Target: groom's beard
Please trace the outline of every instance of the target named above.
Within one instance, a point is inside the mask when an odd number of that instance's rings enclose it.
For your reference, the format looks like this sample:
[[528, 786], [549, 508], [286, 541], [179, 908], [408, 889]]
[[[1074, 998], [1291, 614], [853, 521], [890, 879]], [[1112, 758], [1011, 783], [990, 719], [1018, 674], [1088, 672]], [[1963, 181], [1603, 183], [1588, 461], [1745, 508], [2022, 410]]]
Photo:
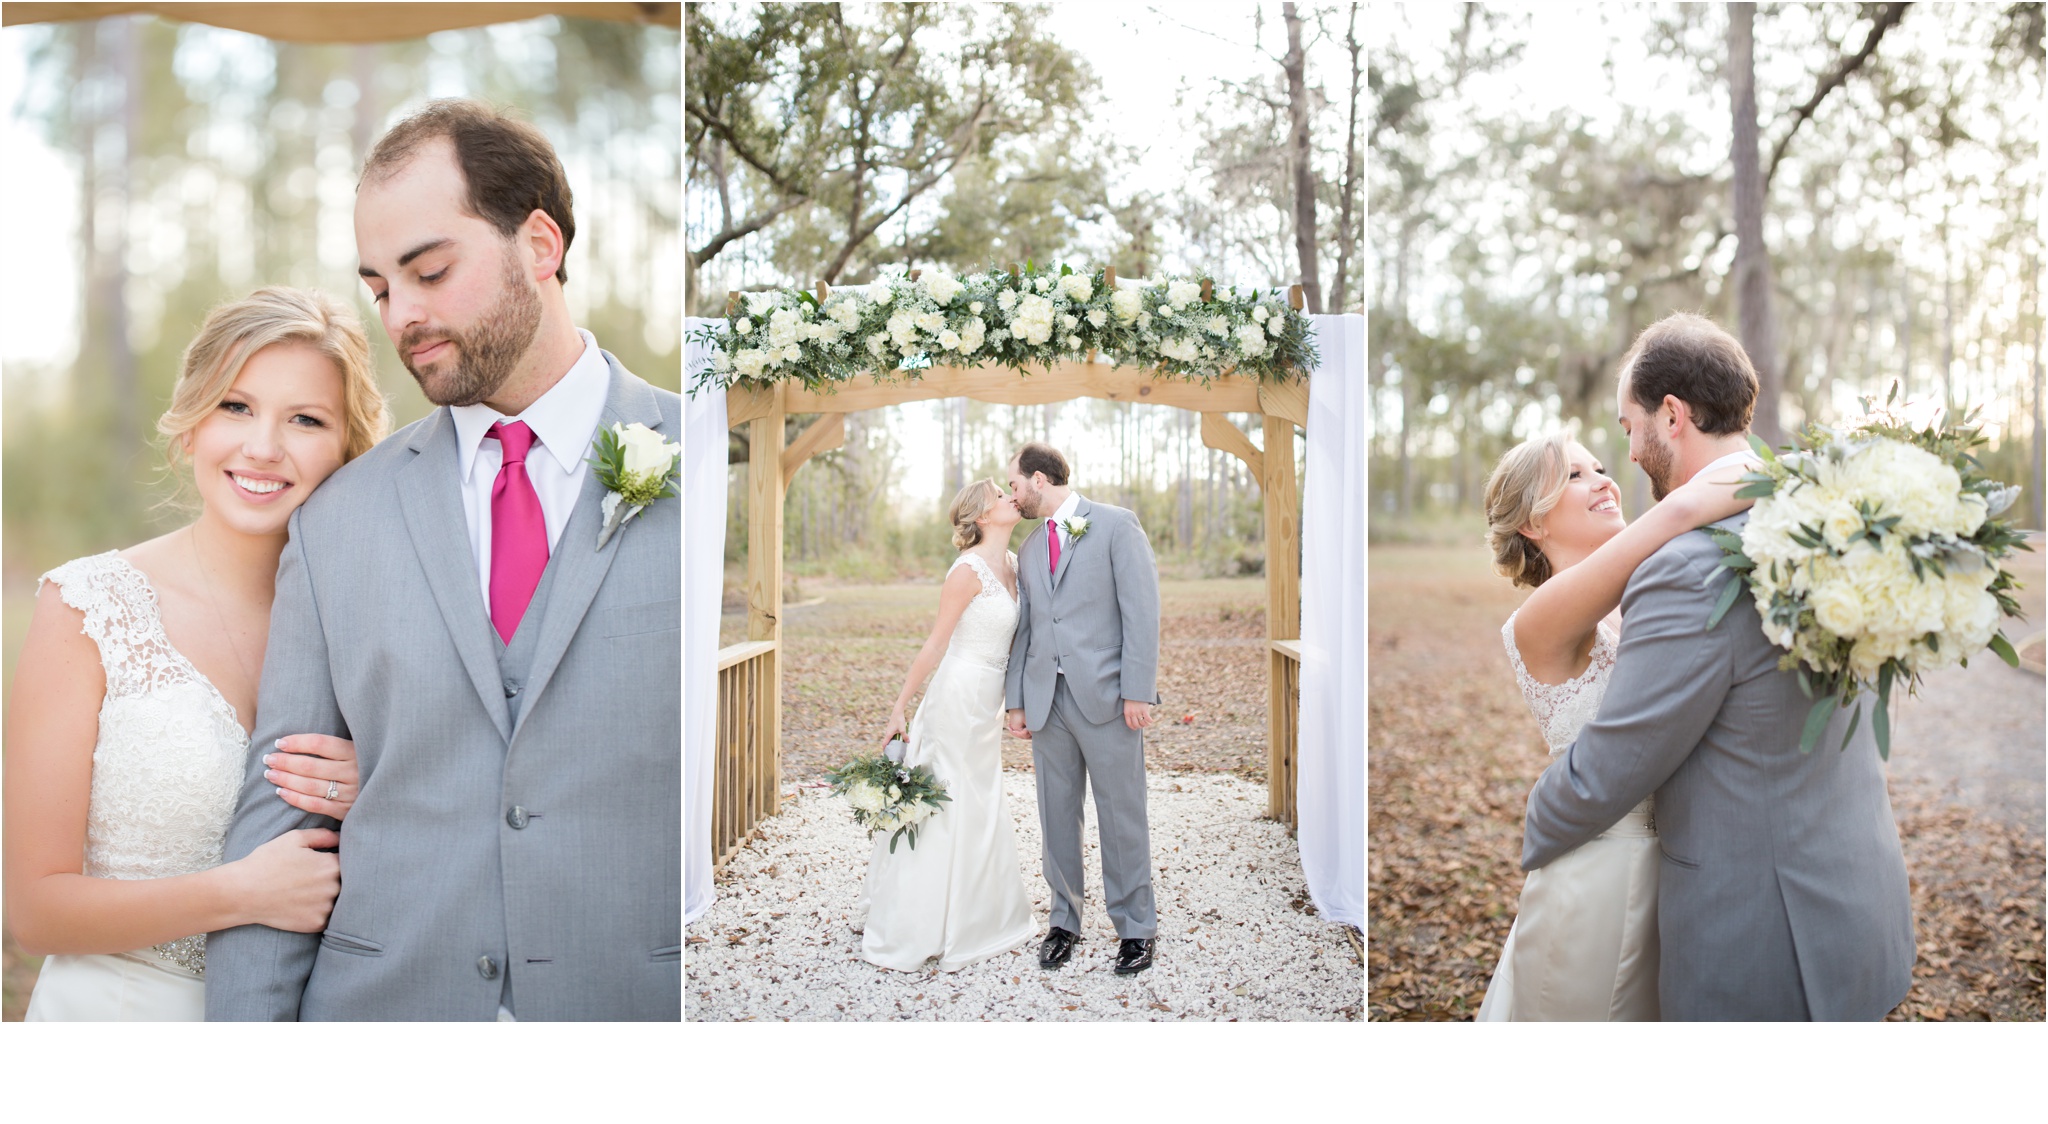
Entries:
[[1637, 457], [1638, 463], [1650, 480], [1654, 500], [1661, 501], [1674, 489], [1673, 474], [1675, 459], [1669, 446], [1663, 443], [1661, 438], [1653, 433], [1647, 436]]
[[[397, 346], [399, 356], [432, 404], [446, 406], [465, 406], [484, 401], [504, 385], [536, 336], [542, 319], [539, 297], [518, 268], [513, 255], [506, 254], [501, 297], [470, 329], [461, 333], [423, 329], [407, 333]], [[455, 345], [456, 358], [439, 363], [441, 369], [424, 372], [408, 359], [413, 349], [430, 338], [444, 338]]]

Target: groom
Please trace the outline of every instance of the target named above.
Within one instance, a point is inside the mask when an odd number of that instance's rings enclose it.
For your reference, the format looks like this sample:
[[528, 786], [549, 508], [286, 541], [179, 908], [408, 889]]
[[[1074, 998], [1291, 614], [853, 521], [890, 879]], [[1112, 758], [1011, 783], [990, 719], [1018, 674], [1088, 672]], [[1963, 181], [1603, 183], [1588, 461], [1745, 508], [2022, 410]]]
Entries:
[[273, 797], [261, 757], [277, 737], [303, 731], [355, 739], [362, 787], [341, 830], [342, 889], [323, 935], [244, 926], [208, 938], [207, 1016], [227, 1020], [677, 1020], [680, 1016], [680, 517], [676, 502], [656, 500], [598, 549], [604, 486], [586, 461], [599, 428], [638, 422], [668, 435], [680, 432], [680, 398], [634, 377], [570, 318], [562, 265], [575, 231], [569, 186], [551, 145], [536, 129], [470, 101], [435, 102], [386, 133], [367, 158], [354, 213], [361, 272], [401, 360], [438, 409], [337, 472], [293, 515], [278, 577], [251, 761], [225, 851], [230, 862], [288, 829], [333, 821], [301, 815]]
[[[1866, 717], [1841, 749], [1850, 711], [1837, 712], [1812, 752], [1799, 751], [1803, 722], [1812, 704], [1764, 634], [1752, 600], [1743, 596], [1714, 628], [1706, 623], [1731, 572], [1718, 566], [1722, 551], [1704, 531], [1674, 538], [1637, 568], [1624, 593], [1621, 648], [1597, 716], [1536, 783], [1527, 807], [1523, 869], [1536, 870], [1598, 835], [1651, 793], [1662, 856], [1659, 879], [1660, 1003], [1666, 1020], [1877, 1020], [1905, 998], [1915, 957], [1907, 877], [1882, 770]], [[1646, 328], [1623, 361], [1617, 400], [1632, 459], [1644, 468], [1659, 499], [1695, 476], [1741, 459], [1758, 383], [1748, 358], [1735, 338], [1702, 317], [1679, 314]], [[1739, 533], [1749, 517], [1745, 512], [1717, 525]]]
[[1159, 598], [1156, 566], [1149, 542], [1134, 512], [1085, 499], [1070, 489], [1068, 463], [1052, 446], [1033, 441], [1020, 449], [1007, 468], [1014, 501], [1022, 516], [1046, 520], [1024, 543], [1019, 555], [1019, 619], [1006, 674], [1007, 724], [1012, 734], [1032, 741], [1046, 876], [1053, 892], [1049, 933], [1040, 948], [1040, 967], [1056, 969], [1069, 962], [1080, 930], [1085, 881], [1081, 850], [1084, 790], [1092, 783], [1096, 803], [1106, 905], [1120, 940], [1114, 971], [1123, 976], [1146, 970], [1153, 962], [1157, 922], [1149, 858], [1143, 732], [1152, 722], [1159, 644]]

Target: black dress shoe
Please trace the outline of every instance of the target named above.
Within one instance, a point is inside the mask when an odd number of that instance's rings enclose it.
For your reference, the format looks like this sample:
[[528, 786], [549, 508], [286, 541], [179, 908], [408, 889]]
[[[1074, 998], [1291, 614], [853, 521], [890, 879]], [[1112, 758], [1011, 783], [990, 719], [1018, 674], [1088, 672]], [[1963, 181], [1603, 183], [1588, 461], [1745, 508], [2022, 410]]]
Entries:
[[1078, 940], [1077, 934], [1059, 927], [1052, 927], [1041, 946], [1039, 961], [1041, 969], [1055, 969], [1063, 966], [1071, 959], [1073, 948]]
[[1155, 938], [1121, 939], [1114, 969], [1116, 975], [1129, 975], [1149, 969], [1153, 965]]

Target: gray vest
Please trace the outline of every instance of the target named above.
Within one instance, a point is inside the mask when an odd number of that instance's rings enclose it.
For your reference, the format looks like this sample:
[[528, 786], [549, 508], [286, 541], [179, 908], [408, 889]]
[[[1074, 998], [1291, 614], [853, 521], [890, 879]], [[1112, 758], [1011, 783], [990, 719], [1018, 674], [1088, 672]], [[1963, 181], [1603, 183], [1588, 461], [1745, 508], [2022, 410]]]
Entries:
[[[557, 569], [552, 554], [509, 645], [502, 646], [498, 654], [499, 677], [504, 689], [506, 714], [510, 728], [517, 729], [528, 695], [525, 689]], [[509, 956], [502, 969], [501, 1003], [507, 1011], [517, 1013], [513, 1001], [513, 965]], [[524, 828], [524, 817], [539, 817], [543, 812], [522, 807], [507, 808], [508, 823], [519, 820], [518, 827]], [[568, 537], [566, 532], [555, 545], [556, 552], [566, 545]]]

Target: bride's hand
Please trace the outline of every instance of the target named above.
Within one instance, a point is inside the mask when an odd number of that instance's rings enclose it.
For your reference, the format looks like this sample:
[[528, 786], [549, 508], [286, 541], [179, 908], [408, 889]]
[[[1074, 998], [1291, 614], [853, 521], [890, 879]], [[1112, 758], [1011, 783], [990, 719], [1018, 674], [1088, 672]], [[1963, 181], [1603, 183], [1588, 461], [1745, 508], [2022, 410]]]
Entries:
[[885, 744], [908, 731], [904, 707], [899, 704], [892, 709], [887, 728], [882, 739]]
[[301, 810], [344, 820], [359, 791], [359, 770], [353, 741], [319, 734], [299, 734], [279, 739], [274, 752], [264, 755], [265, 779], [278, 787], [278, 796]]
[[233, 874], [245, 921], [292, 932], [315, 933], [324, 929], [340, 886], [339, 855], [316, 849], [338, 846], [340, 834], [328, 829], [302, 829], [289, 832], [254, 849], [247, 857], [221, 868]]

